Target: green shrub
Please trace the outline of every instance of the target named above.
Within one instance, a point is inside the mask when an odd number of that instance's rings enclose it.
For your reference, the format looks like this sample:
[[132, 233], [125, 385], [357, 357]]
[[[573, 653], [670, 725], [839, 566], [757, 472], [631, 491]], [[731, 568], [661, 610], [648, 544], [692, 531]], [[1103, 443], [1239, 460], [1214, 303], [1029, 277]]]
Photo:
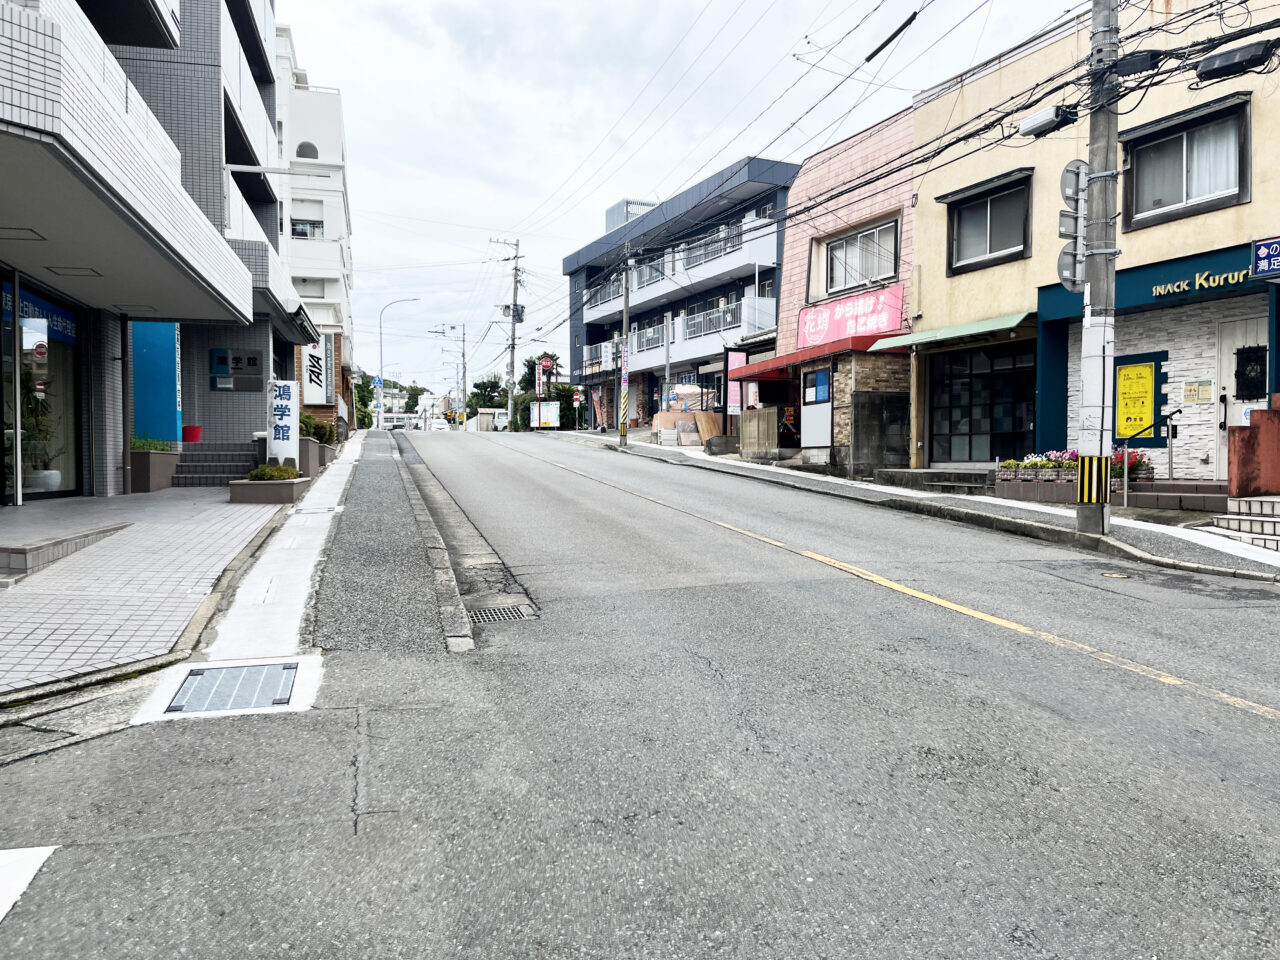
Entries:
[[264, 465], [256, 468], [247, 474], [247, 479], [251, 481], [273, 481], [298, 479], [300, 475], [299, 471], [291, 466]]
[[1011, 459], [1000, 462], [1000, 466], [1005, 469], [1013, 469], [1017, 468], [1021, 465], [1019, 461]]
[[169, 452], [171, 449], [171, 444], [167, 441], [148, 439], [150, 438], [131, 437], [130, 448], [135, 451], [148, 451]]

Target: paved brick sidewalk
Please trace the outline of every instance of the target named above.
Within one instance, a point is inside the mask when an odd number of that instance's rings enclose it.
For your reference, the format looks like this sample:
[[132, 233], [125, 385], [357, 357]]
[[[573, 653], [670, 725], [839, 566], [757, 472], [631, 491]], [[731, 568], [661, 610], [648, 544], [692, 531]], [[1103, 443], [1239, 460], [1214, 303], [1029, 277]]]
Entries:
[[26, 578], [11, 589], [0, 592], [0, 694], [104, 669], [125, 665], [168, 653], [227, 565], [274, 515], [278, 507], [228, 503], [226, 488], [185, 488], [111, 499], [104, 507], [111, 523], [127, 522], [132, 525]]

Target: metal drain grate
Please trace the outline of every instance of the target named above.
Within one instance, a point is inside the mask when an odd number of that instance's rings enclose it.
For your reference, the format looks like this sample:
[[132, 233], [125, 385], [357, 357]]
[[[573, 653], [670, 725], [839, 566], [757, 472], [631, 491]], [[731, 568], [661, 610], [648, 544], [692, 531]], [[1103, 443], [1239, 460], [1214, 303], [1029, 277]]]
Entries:
[[308, 515], [309, 514], [325, 514], [339, 512], [343, 511], [341, 506], [328, 506], [326, 507], [300, 507], [294, 508], [291, 512], [294, 514]]
[[275, 664], [196, 669], [190, 671], [173, 699], [166, 708], [165, 713], [188, 713], [256, 709], [289, 704], [297, 674], [298, 663]]
[[472, 623], [491, 623], [520, 621], [530, 619], [525, 608], [520, 606], [502, 606], [504, 607], [481, 608], [467, 611]]

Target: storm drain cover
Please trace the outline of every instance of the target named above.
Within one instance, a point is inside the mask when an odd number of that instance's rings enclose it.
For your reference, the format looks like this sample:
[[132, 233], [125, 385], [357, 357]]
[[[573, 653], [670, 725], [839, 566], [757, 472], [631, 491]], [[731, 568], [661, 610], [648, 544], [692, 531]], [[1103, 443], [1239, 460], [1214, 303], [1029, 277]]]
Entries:
[[166, 713], [189, 713], [234, 710], [259, 709], [264, 707], [287, 705], [291, 697], [297, 672], [298, 663], [273, 664], [194, 669], [190, 671], [175, 696], [166, 709]]
[[525, 608], [518, 606], [502, 606], [504, 607], [480, 608], [467, 611], [472, 623], [489, 623], [521, 621], [529, 619]]
[[298, 514], [325, 514], [341, 512], [342, 506], [328, 506], [326, 507], [302, 507], [293, 509], [291, 513]]

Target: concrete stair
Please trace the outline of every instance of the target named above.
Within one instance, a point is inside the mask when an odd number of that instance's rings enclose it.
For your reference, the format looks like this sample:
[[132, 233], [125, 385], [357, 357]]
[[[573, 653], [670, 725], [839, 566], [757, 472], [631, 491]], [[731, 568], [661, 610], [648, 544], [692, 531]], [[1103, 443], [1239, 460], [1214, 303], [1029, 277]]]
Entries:
[[[1223, 481], [1206, 481], [1157, 480], [1146, 482], [1130, 482], [1128, 506], [1132, 508], [1183, 510], [1217, 513], [1225, 513], [1228, 509], [1227, 482]], [[1112, 494], [1112, 507], [1120, 505], [1123, 499], [1122, 491], [1116, 490]]]
[[1271, 550], [1280, 551], [1280, 497], [1260, 497], [1256, 498], [1234, 498], [1229, 500], [1226, 514], [1213, 517], [1212, 531], [1238, 541]]
[[257, 445], [252, 441], [239, 443], [227, 442], [185, 444], [171, 484], [175, 487], [196, 487], [227, 486], [230, 481], [244, 479], [247, 473], [258, 465]]

